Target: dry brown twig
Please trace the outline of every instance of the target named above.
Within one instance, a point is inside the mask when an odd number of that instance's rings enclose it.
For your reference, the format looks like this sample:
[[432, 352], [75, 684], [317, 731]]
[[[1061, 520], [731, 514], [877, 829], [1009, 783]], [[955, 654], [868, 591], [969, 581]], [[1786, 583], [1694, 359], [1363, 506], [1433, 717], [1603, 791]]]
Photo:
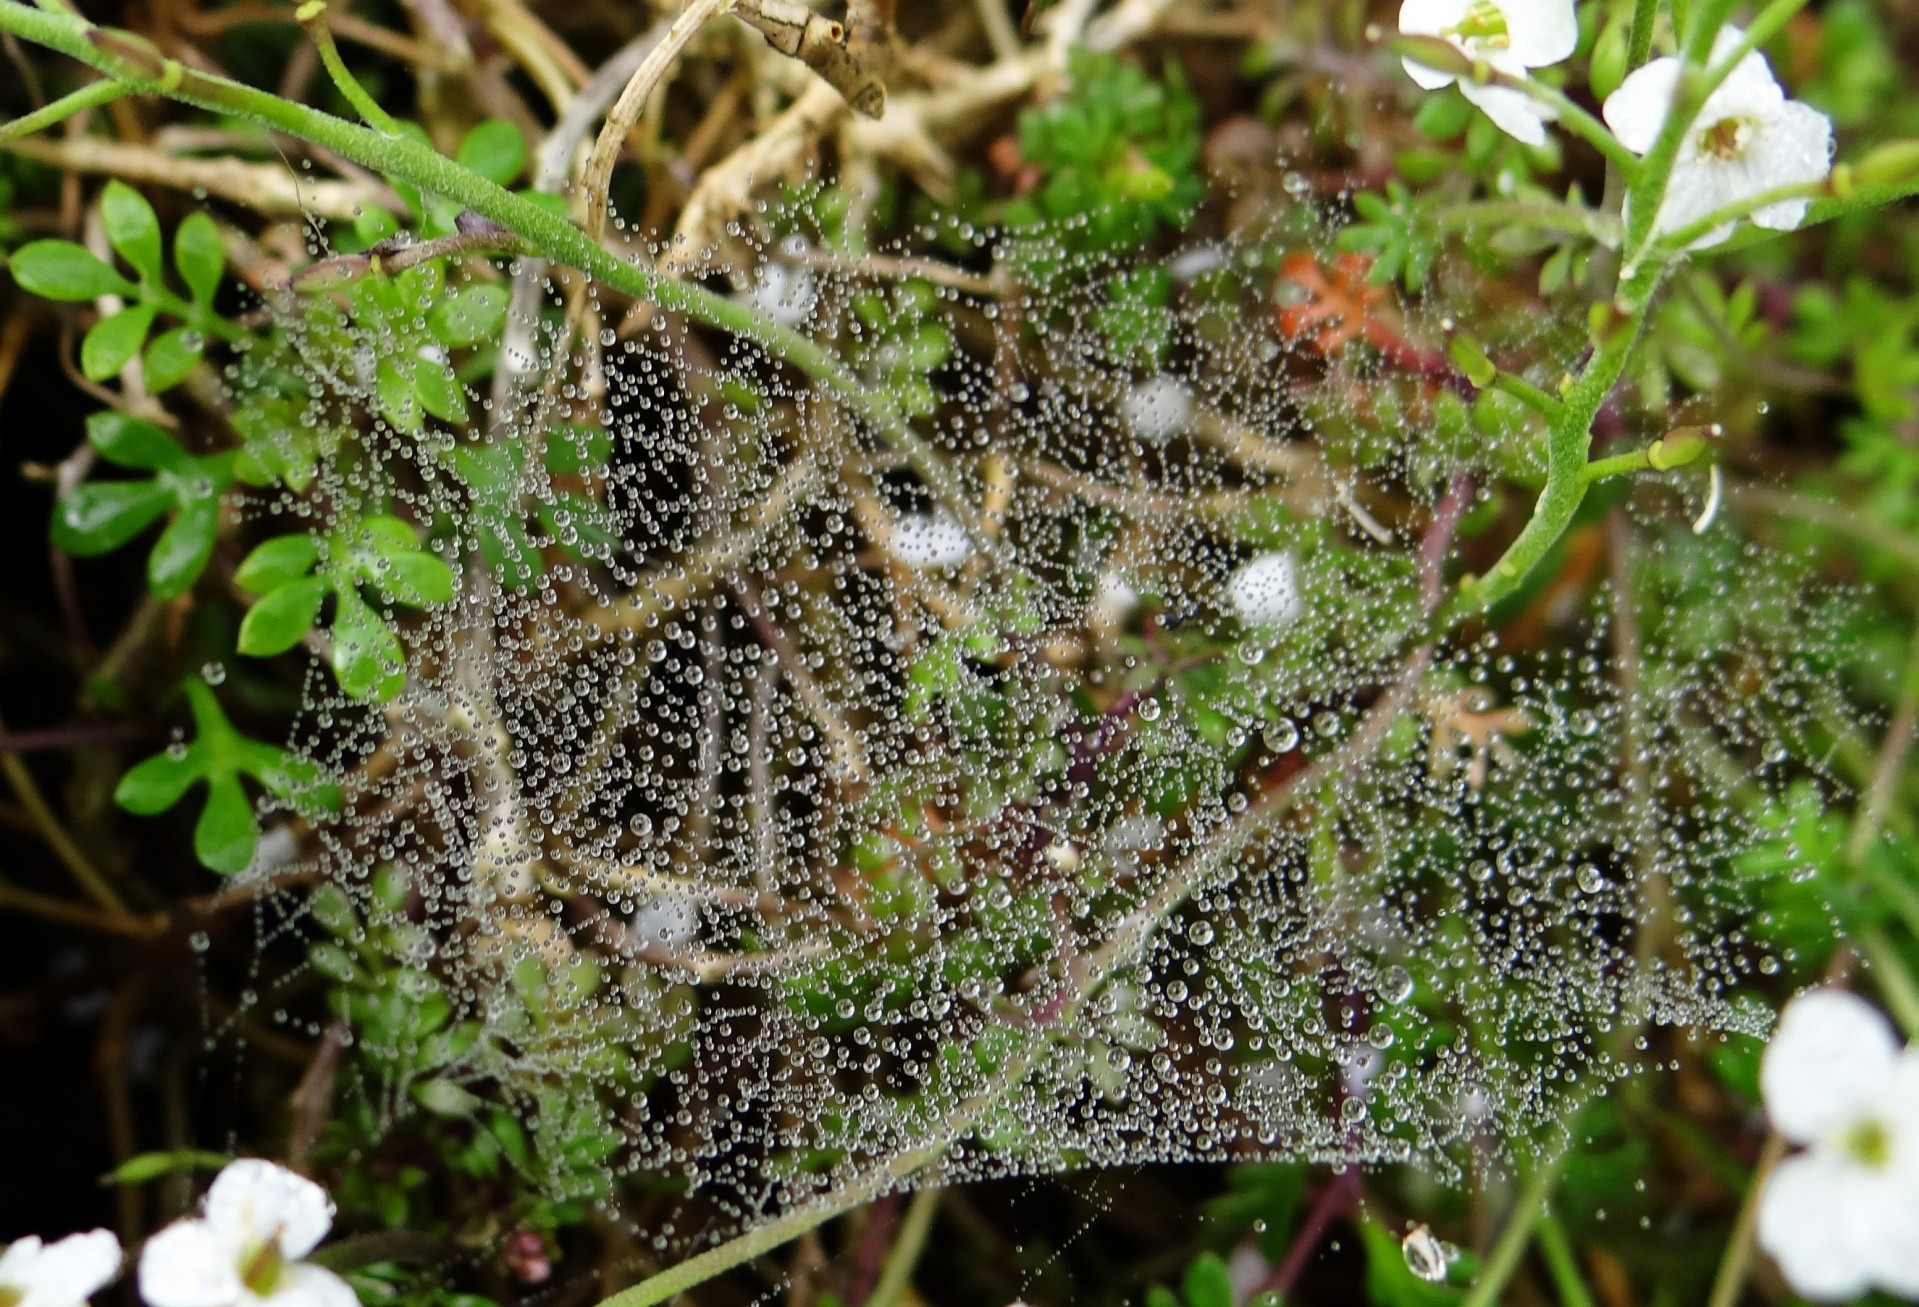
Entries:
[[343, 180], [303, 180], [281, 163], [253, 163], [231, 157], [199, 158], [175, 154], [150, 146], [87, 136], [60, 139], [28, 138], [7, 142], [0, 148], [72, 174], [89, 173], [192, 192], [202, 191], [272, 218], [321, 218], [349, 222], [369, 208], [401, 208], [397, 195], [383, 185]]

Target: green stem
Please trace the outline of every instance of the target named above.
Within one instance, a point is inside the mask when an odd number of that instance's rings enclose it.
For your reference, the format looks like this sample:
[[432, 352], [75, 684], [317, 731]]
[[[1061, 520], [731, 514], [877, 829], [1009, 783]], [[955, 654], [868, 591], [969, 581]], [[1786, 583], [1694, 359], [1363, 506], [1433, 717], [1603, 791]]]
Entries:
[[1652, 467], [1648, 451], [1642, 449], [1591, 461], [1583, 468], [1582, 477], [1588, 485], [1616, 476], [1648, 470]]
[[1514, 592], [1560, 538], [1583, 503], [1588, 487], [1587, 466], [1592, 424], [1624, 368], [1644, 322], [1642, 313], [1611, 326], [1580, 376], [1568, 390], [1548, 433], [1548, 468], [1546, 485], [1528, 522], [1495, 565], [1483, 577], [1468, 580], [1442, 616], [1447, 625], [1487, 609]]
[[914, 1195], [878, 1281], [864, 1307], [891, 1307], [908, 1285], [914, 1268], [925, 1245], [942, 1194], [938, 1188], [923, 1188]]
[[1718, 228], [1740, 221], [1771, 205], [1795, 199], [1811, 200], [1831, 194], [1830, 182], [1823, 179], [1817, 182], [1797, 183], [1775, 187], [1744, 197], [1671, 232], [1661, 235], [1648, 252], [1654, 261], [1662, 261], [1688, 250], [1693, 244]]
[[1563, 1307], [1597, 1307], [1595, 1300], [1580, 1271], [1575, 1251], [1562, 1223], [1555, 1212], [1548, 1207], [1541, 1213], [1537, 1233], [1539, 1247]]
[[1658, 0], [1635, 0], [1631, 27], [1629, 33], [1627, 69], [1632, 71], [1647, 62], [1651, 54], [1652, 42], [1658, 14]]
[[1433, 226], [1441, 232], [1468, 231], [1479, 227], [1524, 224], [1540, 229], [1584, 236], [1599, 242], [1616, 241], [1618, 237], [1613, 220], [1600, 212], [1577, 205], [1543, 201], [1492, 200], [1462, 203], [1438, 209], [1433, 213]]
[[10, 0], [0, 0], [0, 30], [65, 54], [140, 91], [256, 121], [330, 150], [360, 165], [433, 192], [516, 233], [548, 259], [575, 268], [612, 289], [745, 338], [807, 375], [872, 426], [898, 451], [939, 500], [952, 509], [990, 556], [998, 555], [998, 545], [980, 527], [956, 477], [938, 453], [907, 426], [883, 388], [868, 386], [831, 352], [795, 330], [777, 324], [750, 307], [618, 257], [592, 241], [569, 221], [488, 181], [424, 145], [404, 137], [391, 137], [276, 95], [166, 59], [140, 38]]
[[1621, 143], [1605, 125], [1556, 89], [1528, 77], [1488, 70], [1483, 82], [1522, 92], [1540, 104], [1551, 109], [1560, 125], [1586, 141], [1630, 178], [1639, 170], [1641, 159]]
[[388, 136], [402, 135], [398, 124], [365, 89], [343, 61], [325, 20], [326, 0], [308, 0], [295, 9], [295, 17], [308, 31], [328, 75], [346, 100], [368, 125]]
[[57, 124], [87, 109], [108, 103], [127, 94], [130, 88], [110, 78], [90, 83], [34, 111], [0, 125], [0, 141], [10, 140], [36, 132]]
[[1495, 376], [1490, 383], [1492, 387], [1520, 401], [1550, 422], [1559, 420], [1565, 407], [1561, 401], [1536, 385], [1514, 374], [1501, 370]]
[[1547, 1201], [1557, 1185], [1564, 1154], [1539, 1169], [1526, 1183], [1515, 1202], [1506, 1226], [1487, 1258], [1479, 1276], [1460, 1307], [1495, 1307], [1506, 1285], [1516, 1271], [1532, 1238], [1536, 1226], [1545, 1213]]
[[1877, 926], [1860, 929], [1854, 937], [1861, 951], [1870, 964], [1873, 977], [1881, 996], [1908, 1038], [1919, 1038], [1919, 984], [1903, 961], [1890, 937]]
[[1706, 68], [1715, 36], [1730, 15], [1738, 0], [1703, 0], [1691, 13], [1682, 53], [1683, 66], [1672, 105], [1656, 139], [1633, 173], [1629, 174], [1623, 266], [1630, 278], [1651, 236], [1681, 144], [1711, 89]]
[[1777, 1132], [1769, 1133], [1759, 1161], [1747, 1186], [1740, 1208], [1717, 1270], [1706, 1307], [1734, 1307], [1741, 1295], [1750, 1267], [1756, 1231], [1759, 1206], [1767, 1180], [1786, 1152], [1786, 1142]]

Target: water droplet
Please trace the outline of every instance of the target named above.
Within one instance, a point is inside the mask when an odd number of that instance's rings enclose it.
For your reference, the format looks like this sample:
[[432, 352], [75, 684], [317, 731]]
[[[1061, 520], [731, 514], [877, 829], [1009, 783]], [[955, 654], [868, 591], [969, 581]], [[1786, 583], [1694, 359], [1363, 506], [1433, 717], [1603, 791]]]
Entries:
[[1393, 1004], [1403, 1003], [1414, 993], [1415, 983], [1409, 971], [1402, 966], [1395, 965], [1387, 969], [1380, 978], [1379, 994], [1387, 1002]]
[[1437, 1239], [1426, 1224], [1417, 1224], [1402, 1238], [1402, 1253], [1408, 1270], [1421, 1280], [1433, 1283], [1440, 1283], [1446, 1280], [1451, 1265], [1457, 1256], [1457, 1250]]

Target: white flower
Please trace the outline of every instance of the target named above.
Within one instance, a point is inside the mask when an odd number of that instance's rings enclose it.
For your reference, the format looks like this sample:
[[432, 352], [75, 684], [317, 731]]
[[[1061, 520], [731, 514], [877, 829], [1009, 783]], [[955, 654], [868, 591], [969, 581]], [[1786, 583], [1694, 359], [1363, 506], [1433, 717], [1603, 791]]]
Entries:
[[121, 1261], [120, 1245], [113, 1233], [98, 1229], [88, 1233], [71, 1235], [46, 1245], [36, 1236], [25, 1236], [11, 1243], [0, 1257], [0, 1302], [13, 1307], [78, 1307], [116, 1275]]
[[965, 562], [972, 552], [972, 544], [963, 526], [950, 511], [942, 508], [932, 513], [906, 514], [896, 523], [890, 549], [899, 560], [913, 567], [952, 567]]
[[1226, 583], [1227, 602], [1241, 622], [1248, 627], [1275, 629], [1288, 625], [1297, 619], [1302, 610], [1296, 563], [1289, 553], [1271, 552], [1258, 555], [1241, 565]]
[[[1833, 144], [1831, 122], [1819, 110], [1786, 98], [1763, 55], [1755, 50], [1743, 57], [1708, 99], [1682, 139], [1654, 228], [1656, 233], [1674, 232], [1730, 205], [1782, 186], [1819, 182], [1828, 175]], [[1666, 121], [1683, 65], [1677, 57], [1656, 59], [1629, 75], [1603, 105], [1604, 118], [1622, 144], [1642, 156], [1650, 150]], [[1789, 198], [1753, 211], [1751, 221], [1768, 229], [1791, 230], [1803, 220], [1809, 201]], [[1738, 28], [1726, 27], [1716, 37], [1712, 62], [1722, 61], [1743, 38]], [[1694, 241], [1693, 249], [1725, 241], [1735, 225], [1727, 222]]]
[[[1444, 38], [1468, 57], [1502, 73], [1519, 76], [1529, 69], [1558, 63], [1571, 55], [1578, 41], [1578, 27], [1573, 0], [1403, 0], [1398, 23], [1402, 34]], [[1527, 144], [1542, 145], [1546, 138], [1543, 124], [1555, 115], [1520, 89], [1475, 83], [1404, 58], [1406, 72], [1419, 86], [1432, 91], [1458, 80], [1461, 92], [1504, 131]]]
[[1184, 382], [1170, 375], [1158, 374], [1132, 387], [1120, 404], [1121, 415], [1136, 436], [1149, 443], [1162, 443], [1179, 434], [1187, 424], [1194, 407], [1193, 392]]
[[1817, 1301], [1850, 1300], [1875, 1287], [1906, 1296], [1919, 1296], [1919, 1051], [1902, 1050], [1886, 1017], [1849, 991], [1816, 988], [1787, 1006], [1761, 1064], [1761, 1089], [1774, 1129], [1806, 1150], [1783, 1160], [1768, 1179], [1760, 1201], [1757, 1236], [1799, 1294]]
[[207, 1193], [201, 1218], [179, 1220], [147, 1241], [139, 1262], [139, 1291], [149, 1307], [351, 1307], [359, 1307], [354, 1291], [333, 1272], [301, 1261], [329, 1231], [335, 1207], [321, 1186], [265, 1160], [241, 1159], [222, 1169]]

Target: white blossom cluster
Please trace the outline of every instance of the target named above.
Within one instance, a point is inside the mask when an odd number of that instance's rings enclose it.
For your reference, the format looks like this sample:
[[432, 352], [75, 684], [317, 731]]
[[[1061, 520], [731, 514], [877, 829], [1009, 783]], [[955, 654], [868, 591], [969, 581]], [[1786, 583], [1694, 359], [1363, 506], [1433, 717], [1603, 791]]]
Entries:
[[[150, 1307], [359, 1307], [354, 1290], [335, 1273], [303, 1260], [330, 1230], [335, 1208], [324, 1190], [312, 1181], [264, 1160], [242, 1159], [225, 1167], [209, 1188], [199, 1216], [178, 1220], [147, 1241], [138, 1260], [138, 1292]], [[106, 1230], [93, 1230], [47, 1244], [32, 1236], [17, 1240], [0, 1255], [0, 1299], [14, 1307], [79, 1307], [119, 1274], [123, 1253], [116, 1237]]]
[[[1743, 53], [1702, 105], [1681, 140], [1653, 228], [1655, 237], [1683, 231], [1718, 213], [1785, 188], [1817, 184], [1829, 174], [1833, 143], [1831, 120], [1815, 108], [1787, 98], [1765, 57], [1755, 49]], [[1422, 87], [1433, 91], [1453, 83], [1501, 129], [1530, 146], [1545, 144], [1545, 124], [1558, 116], [1548, 99], [1523, 90], [1529, 70], [1565, 61], [1577, 46], [1578, 24], [1573, 0], [1403, 0], [1398, 26], [1405, 35], [1441, 39], [1495, 75], [1489, 82], [1431, 68], [1409, 57], [1403, 60], [1408, 75]], [[1677, 57], [1663, 57], [1632, 71], [1604, 102], [1601, 115], [1620, 145], [1642, 157], [1652, 149], [1674, 107], [1683, 65]], [[1802, 223], [1809, 200], [1787, 196], [1754, 209], [1749, 216], [1759, 226], [1787, 231]], [[1745, 40], [1742, 30], [1729, 26], [1717, 34], [1709, 66], [1722, 66]], [[1694, 249], [1725, 241], [1736, 224], [1730, 221], [1715, 225], [1689, 242]]]

